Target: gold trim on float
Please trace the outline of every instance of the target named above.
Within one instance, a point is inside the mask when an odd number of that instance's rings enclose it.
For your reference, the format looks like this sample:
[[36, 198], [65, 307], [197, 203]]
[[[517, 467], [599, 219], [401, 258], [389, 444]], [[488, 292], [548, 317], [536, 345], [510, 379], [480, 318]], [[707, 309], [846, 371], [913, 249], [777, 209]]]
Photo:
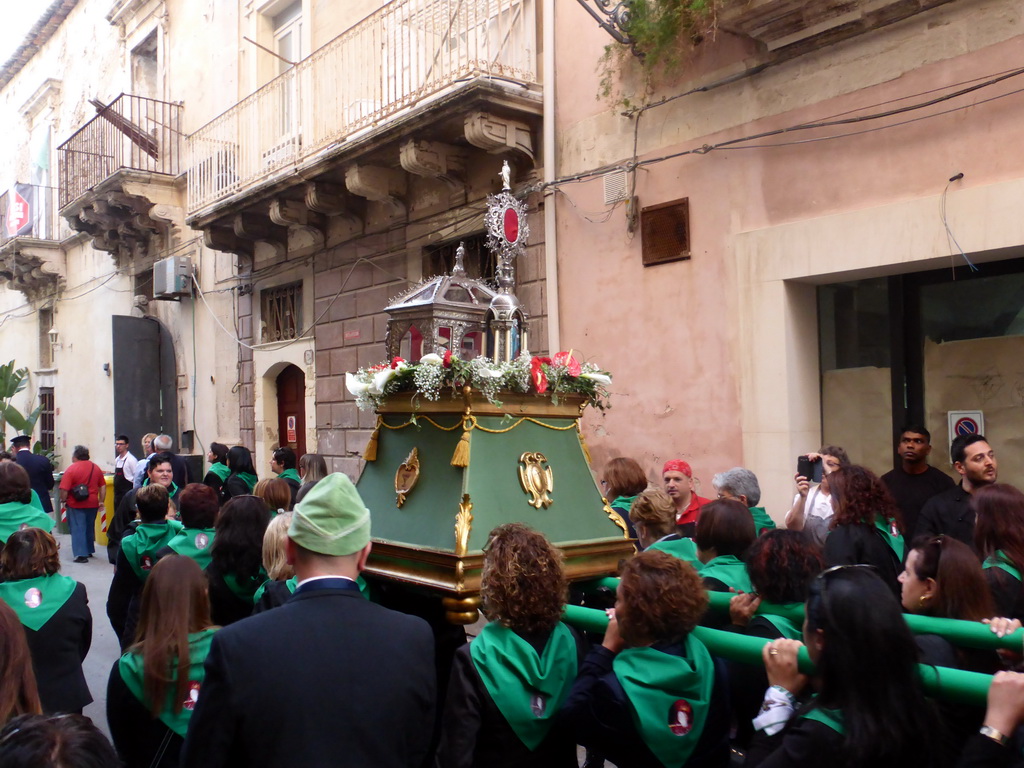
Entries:
[[473, 505], [468, 494], [464, 494], [460, 503], [454, 526], [455, 540], [455, 555], [459, 557], [464, 557], [467, 553], [469, 540], [473, 518], [472, 511]]
[[[420, 549], [411, 546], [375, 540], [366, 569], [367, 574], [454, 595], [476, 594], [480, 591], [483, 552], [458, 556], [454, 552]], [[571, 544], [560, 547], [564, 555], [566, 577], [573, 581], [596, 578], [618, 573], [621, 562], [635, 554], [629, 539], [602, 539], [595, 541]]]
[[604, 511], [611, 521], [622, 530], [624, 539], [631, 540], [628, 527], [620, 513], [611, 507], [607, 499], [602, 496], [602, 500], [604, 507]]
[[546, 509], [554, 503], [549, 494], [553, 491], [553, 472], [544, 455], [539, 452], [524, 452], [519, 458], [518, 475], [521, 487], [525, 493], [529, 493], [532, 497], [527, 503], [536, 509]]
[[407, 495], [411, 493], [418, 480], [420, 473], [420, 465], [417, 448], [413, 447], [405, 461], [396, 469], [394, 484], [396, 495], [396, 506], [401, 509], [406, 499]]

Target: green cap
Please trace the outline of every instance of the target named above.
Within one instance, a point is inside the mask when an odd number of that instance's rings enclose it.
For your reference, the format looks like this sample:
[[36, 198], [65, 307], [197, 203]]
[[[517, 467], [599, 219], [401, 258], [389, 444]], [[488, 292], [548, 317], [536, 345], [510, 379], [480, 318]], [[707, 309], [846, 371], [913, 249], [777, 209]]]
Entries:
[[310, 551], [329, 556], [343, 556], [358, 552], [370, 542], [370, 514], [350, 479], [342, 473], [333, 473], [318, 482], [295, 507], [293, 517], [288, 530], [288, 535], [296, 544]]

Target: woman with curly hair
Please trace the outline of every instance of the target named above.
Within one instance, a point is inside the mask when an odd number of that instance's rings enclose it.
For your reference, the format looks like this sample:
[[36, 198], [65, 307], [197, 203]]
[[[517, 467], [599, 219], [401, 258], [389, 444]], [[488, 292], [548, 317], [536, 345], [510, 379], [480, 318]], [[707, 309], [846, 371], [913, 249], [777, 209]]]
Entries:
[[647, 477], [640, 465], [632, 458], [618, 457], [610, 460], [606, 466], [603, 475], [602, 486], [610, 507], [617, 512], [628, 527], [631, 538], [636, 539], [637, 533], [630, 519], [630, 507], [633, 502], [649, 485]]
[[602, 645], [590, 651], [562, 711], [580, 744], [622, 768], [700, 768], [728, 765], [730, 717], [724, 670], [714, 662], [708, 651], [691, 633], [708, 606], [707, 593], [693, 567], [664, 552], [655, 550], [642, 552], [624, 565], [614, 607]]
[[1024, 621], [1024, 588], [1021, 583], [1024, 570], [1024, 493], [1009, 484], [993, 484], [978, 489], [971, 494], [970, 507], [976, 516], [975, 531], [975, 545], [983, 560], [984, 573], [992, 594], [998, 615]]
[[899, 576], [901, 572], [905, 546], [902, 531], [901, 512], [885, 486], [875, 474], [863, 466], [851, 465], [839, 468], [829, 475], [829, 488], [834, 512], [831, 523], [831, 532], [825, 542], [824, 554], [827, 566], [862, 564], [873, 566], [897, 597], [900, 593]]
[[485, 549], [481, 586], [482, 610], [490, 621], [475, 640], [456, 651], [442, 722], [442, 733], [436, 763], [443, 768], [458, 766], [519, 766], [529, 764], [535, 768], [577, 766], [575, 743], [556, 717], [576, 675], [580, 653], [579, 639], [561, 620], [568, 591], [560, 552], [541, 534], [517, 522], [494, 528]]
[[208, 578], [212, 617], [215, 624], [225, 626], [252, 615], [255, 593], [267, 578], [262, 562], [263, 537], [270, 519], [270, 514], [265, 503], [255, 495], [233, 496], [221, 509], [215, 523], [215, 534], [212, 547], [210, 564], [205, 568]]
[[125, 654], [114, 664], [109, 676], [107, 694], [107, 717], [115, 746], [126, 768], [149, 768], [177, 766], [184, 736], [204, 678], [203, 664], [208, 654], [215, 629], [210, 618], [210, 605], [203, 571], [193, 559], [182, 555], [168, 555], [154, 566], [143, 591], [138, 629], [133, 643]]
[[85, 585], [60, 573], [60, 562], [57, 543], [50, 534], [38, 528], [27, 528], [11, 534], [0, 556], [0, 601], [7, 603], [16, 613], [24, 628], [43, 712], [79, 712], [93, 700], [83, 670], [83, 662], [90, 648], [92, 639], [92, 619]]
[[[751, 636], [774, 640], [780, 638], [798, 639], [803, 636], [799, 620], [794, 621], [786, 611], [785, 615], [767, 614], [754, 615], [762, 601], [787, 608], [801, 608], [807, 597], [810, 584], [823, 569], [824, 563], [821, 548], [806, 531], [777, 529], [763, 533], [750, 547], [746, 556], [746, 565], [753, 591], [738, 594], [731, 599], [729, 609], [732, 626], [728, 629]], [[763, 666], [728, 662], [732, 706], [737, 728], [736, 741], [745, 748], [753, 735], [752, 720], [760, 707], [767, 680]]]

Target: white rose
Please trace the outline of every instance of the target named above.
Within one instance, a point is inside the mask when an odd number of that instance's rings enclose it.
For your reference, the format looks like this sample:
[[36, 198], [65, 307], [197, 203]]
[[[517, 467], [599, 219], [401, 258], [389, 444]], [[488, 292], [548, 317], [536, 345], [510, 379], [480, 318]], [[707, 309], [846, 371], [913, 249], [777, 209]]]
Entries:
[[443, 365], [443, 360], [441, 356], [435, 353], [429, 353], [420, 357], [419, 362], [423, 364], [436, 365]]

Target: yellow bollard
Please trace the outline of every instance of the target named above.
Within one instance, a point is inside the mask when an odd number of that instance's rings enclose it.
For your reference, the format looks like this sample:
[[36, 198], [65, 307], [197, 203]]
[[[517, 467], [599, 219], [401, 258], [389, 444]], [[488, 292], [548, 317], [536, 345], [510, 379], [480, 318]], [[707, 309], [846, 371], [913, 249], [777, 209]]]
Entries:
[[107, 546], [108, 540], [106, 533], [107, 527], [113, 518], [114, 510], [113, 501], [114, 497], [113, 484], [113, 475], [105, 475], [106, 493], [104, 504], [100, 508], [96, 517], [95, 524], [95, 541], [98, 546]]

